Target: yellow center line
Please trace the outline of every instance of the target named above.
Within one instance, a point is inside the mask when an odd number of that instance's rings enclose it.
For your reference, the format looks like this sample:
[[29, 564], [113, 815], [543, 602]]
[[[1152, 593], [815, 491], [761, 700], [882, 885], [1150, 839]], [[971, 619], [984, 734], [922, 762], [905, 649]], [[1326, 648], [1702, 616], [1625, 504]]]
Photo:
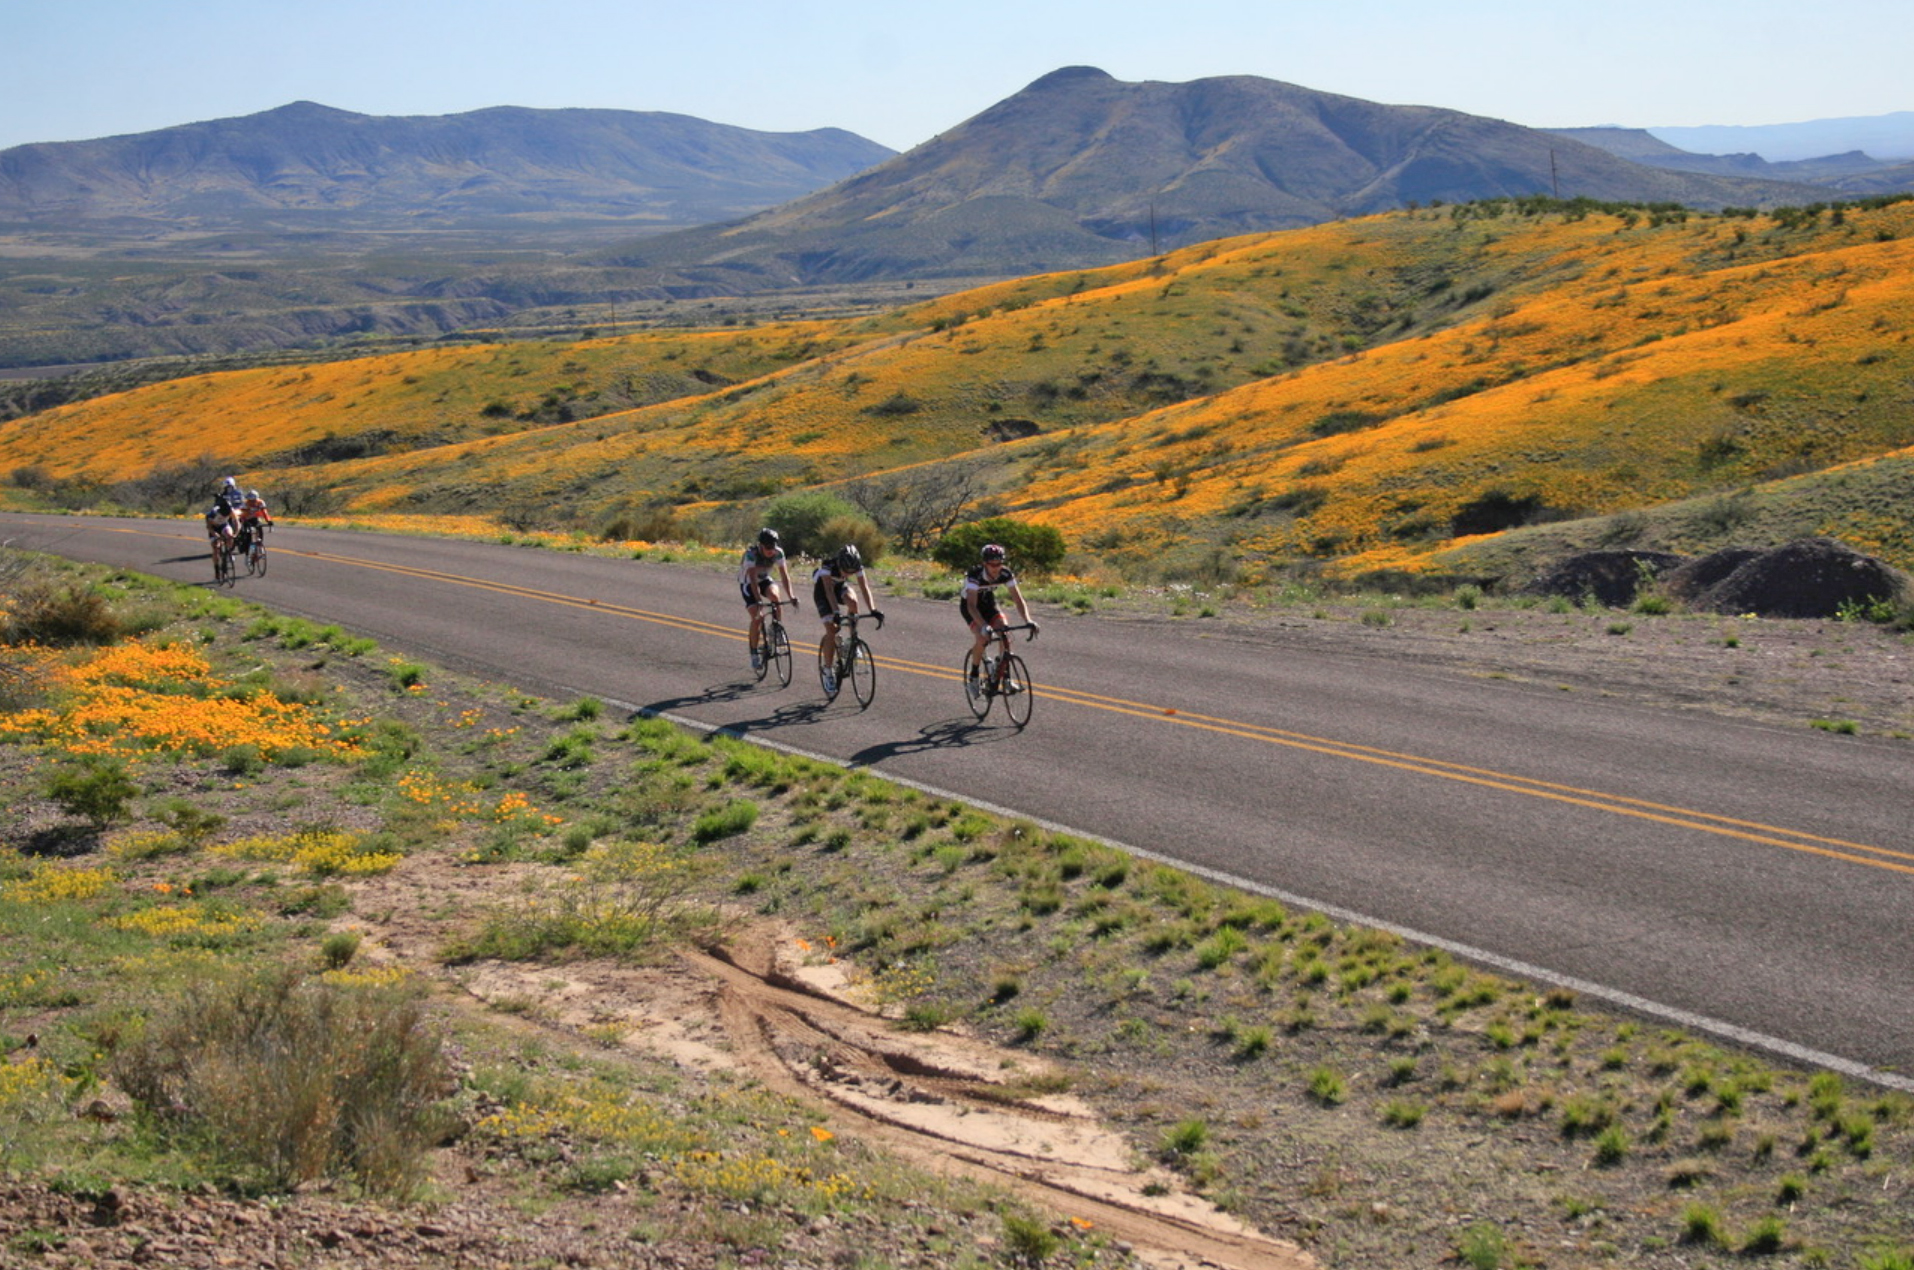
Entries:
[[[1349, 760], [1828, 858], [1914, 875], [1914, 853], [1812, 834], [1808, 832], [1421, 756], [1160, 706], [1068, 688], [1039, 686], [1035, 694], [1042, 699]], [[283, 548], [281, 553], [458, 585], [740, 641], [746, 637], [734, 627], [413, 566]], [[879, 667], [946, 680], [958, 680], [962, 673], [953, 667], [889, 657], [877, 657]]]

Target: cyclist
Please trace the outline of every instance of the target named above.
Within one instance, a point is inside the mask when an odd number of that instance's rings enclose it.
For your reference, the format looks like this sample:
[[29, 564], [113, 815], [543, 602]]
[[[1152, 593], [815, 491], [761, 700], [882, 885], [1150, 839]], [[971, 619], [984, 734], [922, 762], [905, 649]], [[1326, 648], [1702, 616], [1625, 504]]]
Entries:
[[814, 606], [823, 626], [823, 635], [819, 647], [820, 666], [826, 667], [824, 688], [827, 693], [835, 693], [834, 668], [836, 664], [838, 623], [841, 614], [860, 612], [859, 596], [861, 592], [861, 607], [877, 620], [880, 630], [883, 623], [883, 613], [877, 612], [859, 547], [847, 543], [816, 569], [812, 577]]
[[[996, 593], [1000, 588], [1007, 592], [1016, 607], [1020, 620], [1031, 628], [1033, 638], [1039, 626], [1032, 618], [1013, 571], [1007, 565], [1005, 547], [992, 543], [981, 548], [979, 564], [967, 573], [959, 595], [960, 610], [973, 635], [973, 652], [966, 689], [974, 699], [983, 691], [977, 668], [983, 663], [991, 630], [1006, 627], [1009, 623], [997, 604]], [[1019, 691], [1019, 685], [1011, 685], [1011, 691]]]
[[[761, 644], [763, 632], [762, 603], [767, 600], [779, 603], [792, 589], [784, 552], [777, 532], [766, 526], [760, 530], [754, 543], [748, 546], [743, 553], [739, 575], [740, 593], [750, 615], [748, 634], [752, 668], [762, 668], [764, 653]], [[774, 569], [783, 589], [770, 577]]]
[[243, 501], [237, 507], [239, 527], [237, 549], [242, 556], [248, 551], [255, 533], [262, 533], [274, 524], [266, 504], [256, 489], [247, 491]]
[[244, 502], [244, 496], [239, 487], [235, 476], [229, 476], [225, 478], [215, 496], [218, 500], [226, 503], [231, 508], [236, 509]]
[[214, 555], [217, 567], [217, 557], [224, 544], [233, 542], [237, 534], [238, 512], [222, 498], [216, 498], [204, 516], [210, 548]]

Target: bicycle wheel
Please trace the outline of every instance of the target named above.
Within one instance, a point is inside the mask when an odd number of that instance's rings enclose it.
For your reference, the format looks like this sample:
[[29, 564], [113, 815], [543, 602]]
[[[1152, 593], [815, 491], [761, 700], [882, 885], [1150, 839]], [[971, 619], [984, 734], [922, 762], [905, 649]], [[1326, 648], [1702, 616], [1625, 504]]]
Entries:
[[1015, 654], [1008, 654], [1007, 665], [1003, 672], [1005, 687], [1005, 707], [1014, 725], [1020, 729], [1028, 723], [1032, 714], [1034, 691], [1023, 660]]
[[[991, 700], [990, 686], [981, 679], [981, 672], [973, 651], [966, 653], [961, 684], [965, 694], [965, 698], [974, 716], [981, 721], [988, 713]], [[977, 676], [977, 691], [971, 691], [973, 675]]]
[[773, 622], [770, 627], [769, 654], [766, 661], [775, 665], [778, 681], [781, 687], [789, 686], [792, 678], [792, 656], [788, 638], [781, 622]]
[[255, 541], [251, 546], [248, 553], [248, 565], [249, 573], [253, 576], [264, 576], [267, 570], [266, 553], [263, 541]]
[[818, 660], [818, 669], [820, 686], [824, 693], [827, 704], [835, 699], [842, 685], [835, 672], [834, 659], [826, 658], [820, 649]]
[[861, 708], [867, 708], [874, 698], [876, 682], [876, 667], [870, 647], [860, 638], [855, 641], [851, 650], [850, 669], [853, 692]]
[[216, 585], [226, 585], [231, 579], [232, 568], [231, 553], [227, 548], [221, 546], [214, 549], [213, 553]]

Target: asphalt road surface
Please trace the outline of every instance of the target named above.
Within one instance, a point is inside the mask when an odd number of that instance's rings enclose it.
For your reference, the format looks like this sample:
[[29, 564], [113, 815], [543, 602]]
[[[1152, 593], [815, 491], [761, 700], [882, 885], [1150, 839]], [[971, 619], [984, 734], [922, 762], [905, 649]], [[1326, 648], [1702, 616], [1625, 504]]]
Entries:
[[[743, 610], [732, 579], [709, 571], [490, 544], [281, 527], [267, 577], [239, 579], [236, 596], [374, 636], [389, 647], [534, 691], [599, 698], [843, 761], [1117, 844], [1309, 907], [1391, 929], [1517, 974], [1570, 986], [1653, 1016], [1897, 1087], [1914, 1090], [1914, 769], [1903, 746], [1650, 709], [1285, 646], [1280, 635], [1210, 635], [1201, 628], [1045, 614], [1042, 638], [1019, 647], [1038, 686], [1031, 725], [1017, 730], [997, 708], [980, 724], [963, 701], [957, 670], [968, 640], [951, 603], [887, 597], [885, 628], [865, 631], [879, 656], [877, 699], [862, 711], [847, 691], [826, 707], [815, 677], [816, 620], [805, 611], [791, 620], [797, 670], [788, 689], [756, 682], [747, 665]], [[190, 582], [211, 582], [198, 523], [0, 515], [0, 541]]]

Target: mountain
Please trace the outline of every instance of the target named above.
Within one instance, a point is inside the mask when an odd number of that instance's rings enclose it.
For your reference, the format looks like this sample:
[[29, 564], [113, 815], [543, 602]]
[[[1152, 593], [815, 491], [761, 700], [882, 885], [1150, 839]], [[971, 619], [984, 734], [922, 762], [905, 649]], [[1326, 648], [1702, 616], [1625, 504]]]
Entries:
[[1838, 193], [1866, 195], [1914, 190], [1914, 164], [1887, 164], [1858, 149], [1787, 161], [1771, 161], [1756, 153], [1700, 154], [1684, 150], [1662, 139], [1655, 130], [1606, 127], [1549, 129], [1555, 135], [1585, 142], [1631, 162], [1677, 171], [1813, 184]]
[[1914, 110], [1874, 116], [1833, 118], [1785, 124], [1737, 126], [1652, 127], [1653, 135], [1678, 148], [1699, 153], [1754, 152], [1774, 162], [1806, 159], [1858, 149], [1877, 159], [1892, 162], [1914, 160]]
[[1093, 67], [1059, 69], [931, 141], [837, 185], [731, 225], [662, 236], [612, 253], [619, 263], [665, 268], [722, 270], [739, 284], [783, 285], [882, 277], [1004, 276], [1109, 263], [1230, 234], [1297, 227], [1414, 204], [1540, 194], [1711, 207], [1809, 202], [1817, 191], [1797, 184], [1675, 172], [1625, 161], [1600, 148], [1515, 124], [1432, 107], [1385, 105], [1256, 77], [1232, 76], [1181, 83], [1124, 83]]
[[608, 218], [675, 227], [732, 219], [829, 185], [892, 155], [888, 148], [837, 128], [789, 134], [752, 131], [675, 114], [601, 110], [500, 107], [441, 117], [378, 117], [300, 101], [264, 113], [91, 141], [26, 145], [0, 151], [0, 220], [32, 226], [130, 218], [163, 223], [168, 230], [328, 224], [397, 229], [521, 220]]

